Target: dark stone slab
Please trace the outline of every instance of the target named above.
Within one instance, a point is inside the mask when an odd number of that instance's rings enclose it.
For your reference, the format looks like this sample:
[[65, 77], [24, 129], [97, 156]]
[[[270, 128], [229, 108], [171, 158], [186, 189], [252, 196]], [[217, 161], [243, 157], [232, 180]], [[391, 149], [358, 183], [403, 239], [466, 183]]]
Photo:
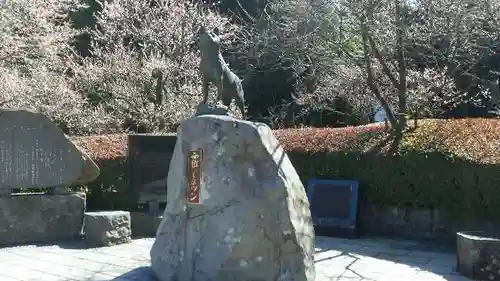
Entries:
[[162, 219], [162, 215], [151, 214], [142, 212], [130, 212], [131, 218], [132, 238], [147, 237], [155, 237], [157, 229]]
[[86, 197], [84, 193], [69, 193], [67, 194], [16, 194], [9, 197], [0, 197], [0, 245], [4, 245], [65, 240], [69, 240], [79, 238], [81, 234], [86, 201]]
[[317, 235], [356, 237], [358, 236], [357, 225], [358, 195], [358, 182], [349, 180], [310, 179], [308, 183], [308, 197], [311, 207], [311, 214]]
[[465, 276], [474, 280], [489, 280], [496, 281], [500, 280], [500, 232], [480, 231], [466, 231], [457, 233], [457, 271]]
[[131, 191], [137, 199], [135, 203], [145, 203], [151, 200], [161, 202], [166, 202], [167, 179], [169, 167], [177, 138], [175, 134], [165, 135], [141, 134], [131, 134], [129, 137], [128, 166], [129, 164], [129, 183]]

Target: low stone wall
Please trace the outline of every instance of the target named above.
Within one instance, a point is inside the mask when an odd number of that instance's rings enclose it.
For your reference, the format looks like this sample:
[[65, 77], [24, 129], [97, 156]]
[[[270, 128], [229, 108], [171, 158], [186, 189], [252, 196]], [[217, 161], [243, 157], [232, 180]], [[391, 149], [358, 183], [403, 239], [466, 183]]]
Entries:
[[361, 207], [359, 216], [358, 218], [362, 233], [367, 234], [385, 236], [396, 236], [413, 239], [428, 239], [446, 242], [454, 242], [456, 238], [456, 232], [460, 231], [477, 230], [494, 230], [494, 224], [484, 220], [476, 218], [466, 218], [459, 216], [451, 215], [446, 212], [435, 209], [430, 209], [406, 207], [383, 207], [370, 205]]
[[[462, 218], [446, 215], [446, 213], [438, 210], [411, 208], [412, 207], [393, 207], [365, 206], [361, 208], [358, 220], [358, 224], [362, 234], [366, 235], [385, 236], [390, 236], [412, 239], [426, 239], [454, 243], [456, 239], [456, 233], [460, 231], [475, 230], [494, 230], [494, 224], [476, 219], [465, 220]], [[156, 217], [147, 213], [137, 212], [131, 212], [132, 224], [132, 233], [133, 237], [154, 237], [156, 233], [156, 229], [161, 220], [161, 216]]]
[[9, 197], [0, 197], [0, 245], [7, 245], [25, 243], [44, 242], [74, 239], [79, 237], [82, 231], [84, 214], [86, 203], [86, 197], [84, 193], [50, 194], [36, 193], [38, 194], [14, 194]]
[[[67, 194], [15, 194], [9, 197], [0, 197], [0, 245], [41, 242], [75, 239], [81, 235], [86, 198], [84, 193], [71, 193]], [[397, 236], [412, 239], [427, 239], [454, 242], [458, 231], [481, 230], [495, 230], [493, 223], [478, 219], [465, 219], [434, 209], [423, 209], [407, 207], [385, 207], [370, 205], [361, 206], [358, 221], [362, 234], [386, 236]], [[155, 234], [159, 219], [144, 213], [135, 212], [131, 213], [132, 221], [132, 236], [137, 237], [151, 237]]]

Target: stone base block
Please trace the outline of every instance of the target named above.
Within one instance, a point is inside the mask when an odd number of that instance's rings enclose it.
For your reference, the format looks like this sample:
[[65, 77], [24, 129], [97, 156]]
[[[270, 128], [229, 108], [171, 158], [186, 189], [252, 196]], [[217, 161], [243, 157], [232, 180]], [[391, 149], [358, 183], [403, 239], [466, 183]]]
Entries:
[[100, 247], [105, 246], [109, 246], [127, 243], [131, 242], [131, 224], [130, 213], [126, 211], [102, 211], [100, 212], [85, 212], [85, 218], [84, 229], [85, 239], [89, 246], [95, 246]]
[[84, 214], [86, 203], [86, 193], [49, 194], [36, 193], [31, 194], [14, 194], [8, 197], [0, 197], [0, 245], [5, 245], [66, 240], [78, 239], [82, 231]]
[[202, 115], [228, 115], [228, 112], [229, 108], [221, 103], [218, 103], [214, 104], [201, 104], [197, 107], [195, 115], [197, 116]]
[[483, 231], [469, 231], [457, 233], [457, 271], [465, 276], [474, 280], [487, 280], [496, 281], [500, 280], [500, 235], [494, 233]]

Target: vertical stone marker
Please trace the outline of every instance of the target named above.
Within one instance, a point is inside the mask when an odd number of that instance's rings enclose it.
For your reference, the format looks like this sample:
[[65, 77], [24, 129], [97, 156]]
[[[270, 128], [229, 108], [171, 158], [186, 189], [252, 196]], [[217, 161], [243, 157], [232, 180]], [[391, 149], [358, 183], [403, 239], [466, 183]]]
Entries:
[[[315, 240], [307, 196], [297, 173], [270, 128], [263, 124], [237, 120], [227, 116], [203, 115], [184, 121], [179, 128], [177, 141], [168, 176], [167, 205], [150, 253], [152, 266], [160, 281], [214, 281], [218, 280], [233, 281], [251, 280], [256, 281], [313, 281], [315, 277], [313, 256]], [[199, 204], [189, 204], [198, 202], [198, 196], [189, 197], [191, 191], [196, 191], [196, 181], [192, 186], [190, 182], [197, 174], [192, 174], [193, 166], [200, 166]], [[193, 151], [201, 151], [201, 157], [197, 158]], [[193, 157], [202, 161], [190, 163]]]
[[60, 194], [11, 194], [11, 189], [22, 188], [59, 188], [64, 192], [67, 185], [87, 183], [94, 180], [99, 174], [99, 168], [88, 156], [77, 148], [51, 120], [42, 114], [22, 109], [0, 109], [0, 245], [17, 243], [44, 242], [57, 240], [74, 239], [81, 234], [86, 198], [84, 193], [56, 192]]

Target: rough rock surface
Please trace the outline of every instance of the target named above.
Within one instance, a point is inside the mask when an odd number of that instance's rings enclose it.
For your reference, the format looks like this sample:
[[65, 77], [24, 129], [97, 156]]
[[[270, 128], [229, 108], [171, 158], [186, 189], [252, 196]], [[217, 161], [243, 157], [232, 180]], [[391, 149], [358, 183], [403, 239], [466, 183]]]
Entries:
[[469, 278], [476, 280], [485, 280], [500, 281], [500, 233], [494, 233], [483, 231], [469, 231], [457, 233], [457, 271]]
[[[153, 269], [161, 281], [186, 281], [190, 280], [205, 281], [219, 280], [236, 281], [247, 280], [277, 281], [282, 280], [311, 281], [315, 279], [313, 255], [314, 249], [314, 234], [307, 197], [303, 186], [289, 159], [269, 128], [264, 124], [238, 120], [227, 116], [204, 115], [192, 118], [182, 123], [178, 131], [178, 138], [168, 175], [167, 205], [150, 254]], [[201, 204], [187, 204], [186, 195], [187, 180], [186, 169], [188, 151], [202, 148], [203, 152], [201, 166]]]
[[102, 211], [100, 212], [86, 212], [85, 215], [84, 227], [85, 241], [91, 246], [95, 246], [99, 247], [104, 246], [108, 246], [122, 244], [131, 242], [131, 226], [130, 213], [126, 211]]
[[78, 149], [51, 120], [43, 114], [21, 109], [0, 109], [0, 189], [5, 189], [39, 187], [51, 187], [66, 186], [76, 183], [86, 183], [95, 179], [99, 174], [99, 169], [92, 160]]
[[39, 242], [48, 242], [60, 240], [69, 240], [78, 238], [81, 234], [86, 201], [86, 197], [84, 193], [75, 193], [71, 194], [57, 194], [53, 195], [45, 194], [17, 194], [10, 197], [0, 197], [0, 245]]

